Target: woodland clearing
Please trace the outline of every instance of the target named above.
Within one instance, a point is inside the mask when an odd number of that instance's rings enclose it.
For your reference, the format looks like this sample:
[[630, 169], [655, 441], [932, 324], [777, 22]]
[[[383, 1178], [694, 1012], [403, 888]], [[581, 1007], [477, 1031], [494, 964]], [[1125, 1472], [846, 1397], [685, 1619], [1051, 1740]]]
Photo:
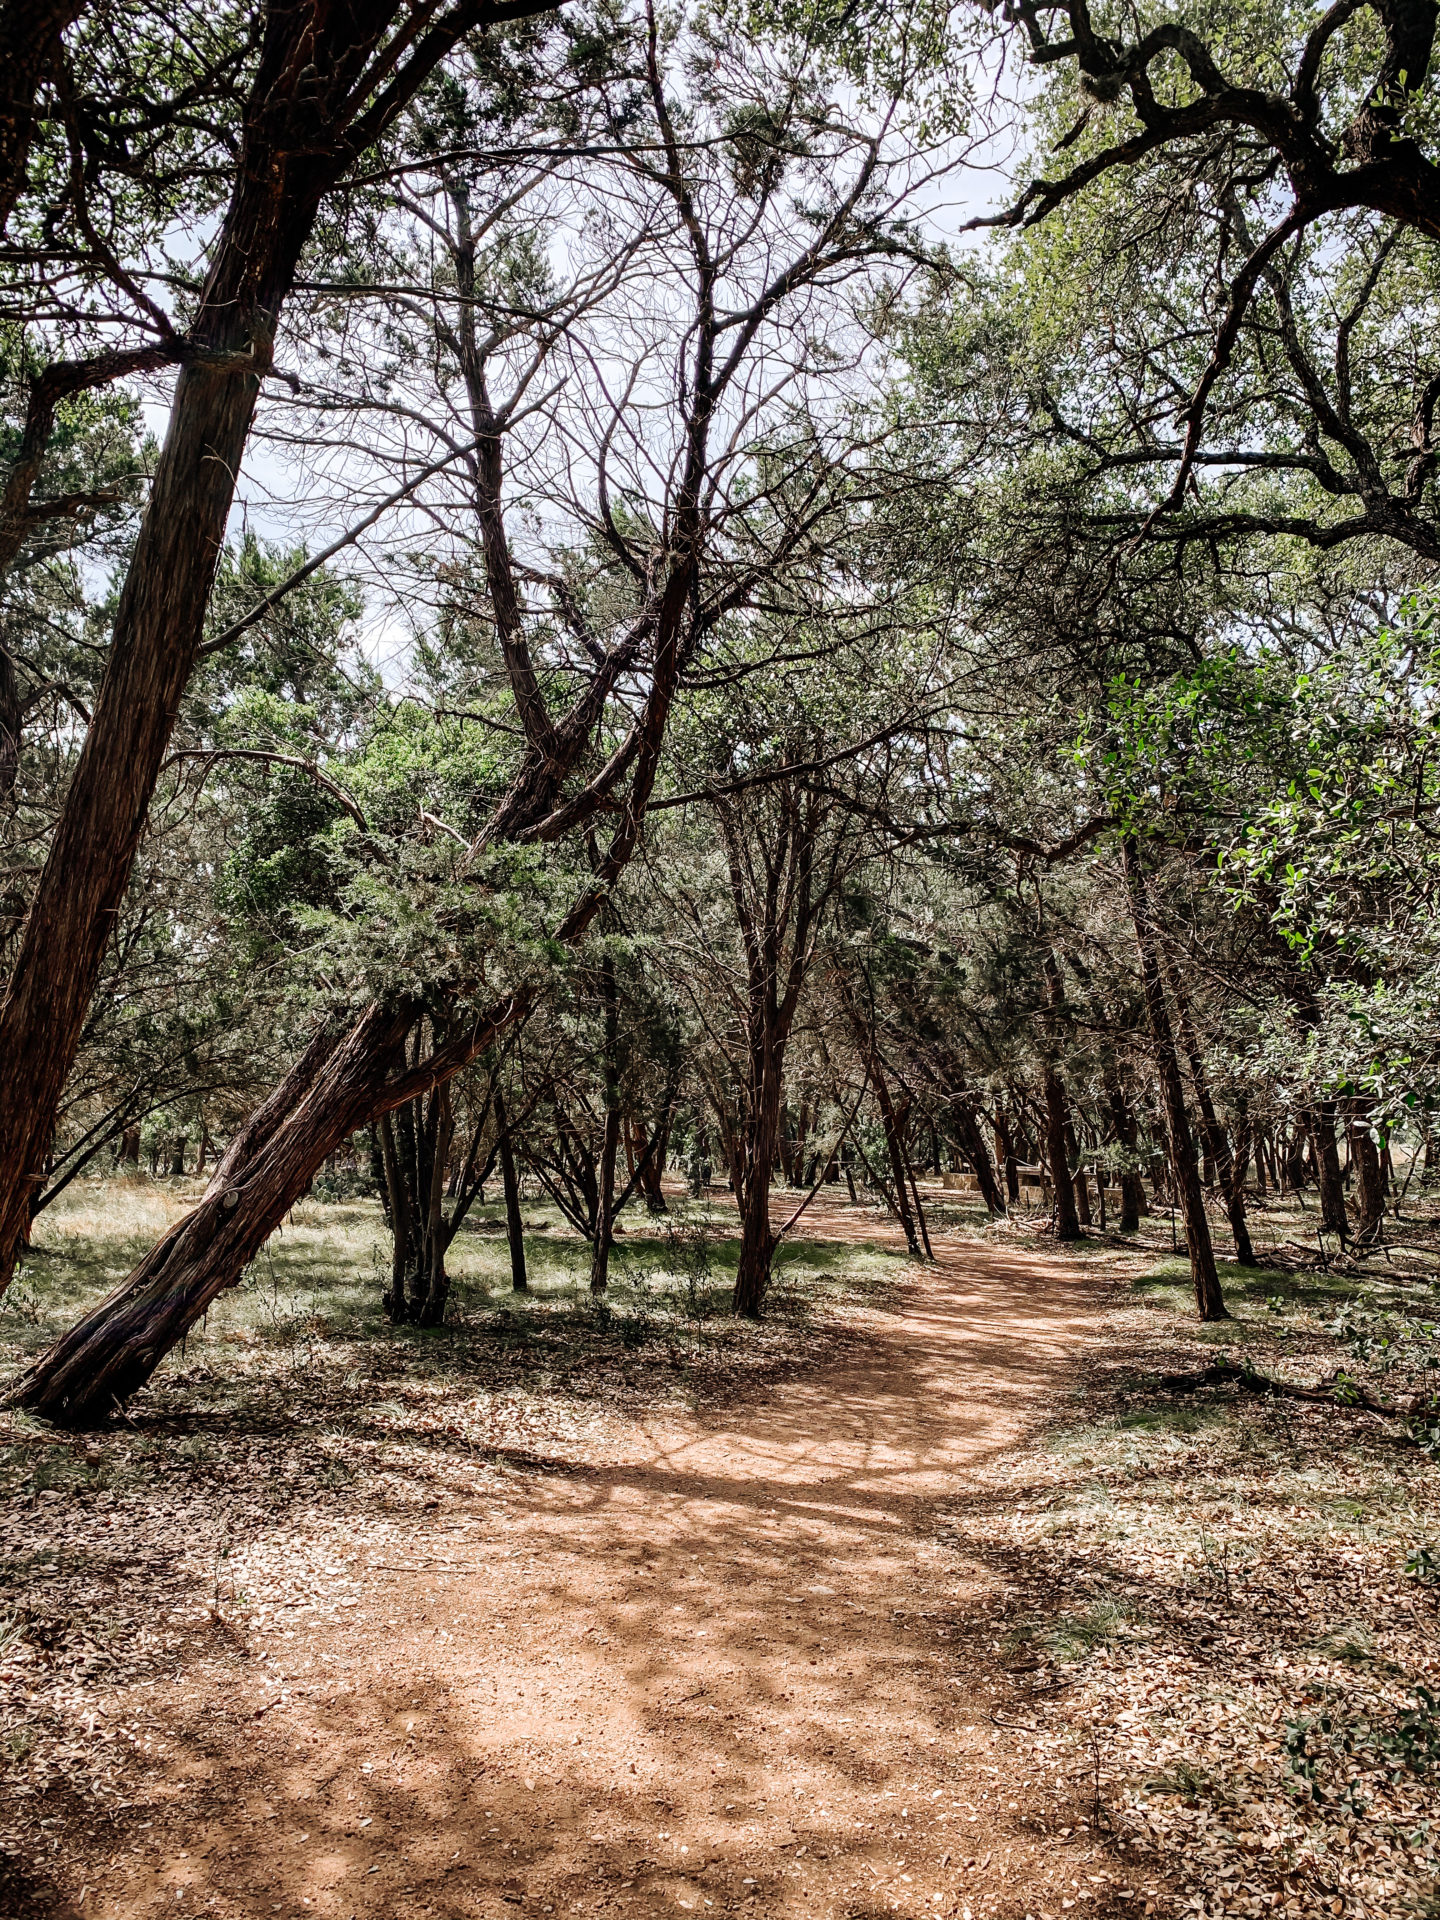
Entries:
[[[1347, 1275], [1226, 1270], [1234, 1324], [1206, 1328], [1183, 1318], [1186, 1276], [1157, 1238], [1056, 1250], [1031, 1220], [988, 1229], [931, 1192], [937, 1260], [920, 1267], [876, 1211], [817, 1201], [760, 1326], [713, 1317], [706, 1291], [667, 1271], [665, 1239], [629, 1235], [607, 1304], [576, 1292], [585, 1246], [535, 1217], [530, 1301], [502, 1288], [493, 1228], [466, 1237], [454, 1325], [396, 1339], [363, 1256], [379, 1220], [366, 1206], [306, 1202], [262, 1269], [113, 1429], [71, 1438], [12, 1414], [4, 1438], [4, 1800], [6, 1916], [739, 1912], [840, 1916], [1424, 1912], [1434, 1894], [1430, 1775], [1440, 1730], [1425, 1708], [1440, 1671], [1436, 1589], [1403, 1568], [1440, 1530], [1434, 1467], [1374, 1415], [1156, 1387], [1159, 1373], [1212, 1359], [1219, 1342], [1293, 1378], [1314, 1378]], [[48, 1216], [43, 1250], [11, 1294], [4, 1321], [11, 1364], [125, 1260], [106, 1220], [143, 1235], [182, 1194], [96, 1186]], [[709, 1207], [718, 1279], [725, 1217]], [[1261, 1215], [1278, 1242], [1294, 1222]]]

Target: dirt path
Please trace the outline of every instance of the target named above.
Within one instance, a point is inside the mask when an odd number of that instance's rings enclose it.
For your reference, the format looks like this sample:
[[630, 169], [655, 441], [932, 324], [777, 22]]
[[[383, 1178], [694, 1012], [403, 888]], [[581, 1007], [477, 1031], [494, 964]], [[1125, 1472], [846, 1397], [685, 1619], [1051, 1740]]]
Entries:
[[[1034, 1833], [1010, 1738], [996, 1733], [987, 1708], [996, 1696], [955, 1633], [985, 1601], [990, 1576], [964, 1566], [937, 1535], [974, 1476], [1062, 1386], [1092, 1322], [1085, 1282], [1063, 1261], [966, 1244], [949, 1247], [858, 1358], [774, 1390], [765, 1405], [632, 1427], [603, 1460], [508, 1475], [469, 1508], [414, 1520], [393, 1559], [368, 1568], [348, 1619], [268, 1639], [268, 1662], [219, 1662], [188, 1696], [156, 1707], [171, 1729], [168, 1801], [104, 1868], [79, 1913], [362, 1916], [748, 1912], [787, 1916], [1010, 1915], [1137, 1910], [1095, 1880], [1109, 1864], [1084, 1836], [1066, 1843]], [[277, 1704], [256, 1718], [264, 1665], [284, 1682]]]

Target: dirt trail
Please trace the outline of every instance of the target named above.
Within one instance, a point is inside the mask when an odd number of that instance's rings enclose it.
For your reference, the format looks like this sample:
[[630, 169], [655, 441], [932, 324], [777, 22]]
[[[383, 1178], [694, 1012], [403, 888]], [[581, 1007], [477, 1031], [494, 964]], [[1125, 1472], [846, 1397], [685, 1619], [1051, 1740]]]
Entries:
[[[985, 1673], [957, 1663], [953, 1634], [989, 1583], [935, 1536], [979, 1470], [1053, 1397], [1095, 1324], [1087, 1282], [1061, 1259], [952, 1244], [856, 1358], [774, 1389], [763, 1404], [636, 1425], [601, 1460], [508, 1476], [469, 1510], [416, 1518], [406, 1547], [366, 1574], [353, 1620], [304, 1629], [278, 1656], [321, 1659], [277, 1710], [252, 1718], [248, 1667], [162, 1712], [185, 1756], [140, 1850], [112, 1863], [80, 1912], [356, 1915], [657, 1914], [737, 1910], [781, 1916], [1000, 1915], [1110, 1911], [1089, 1839], [1066, 1846], [1021, 1828], [1027, 1801], [989, 1716]], [[808, 1228], [855, 1239], [853, 1214]]]

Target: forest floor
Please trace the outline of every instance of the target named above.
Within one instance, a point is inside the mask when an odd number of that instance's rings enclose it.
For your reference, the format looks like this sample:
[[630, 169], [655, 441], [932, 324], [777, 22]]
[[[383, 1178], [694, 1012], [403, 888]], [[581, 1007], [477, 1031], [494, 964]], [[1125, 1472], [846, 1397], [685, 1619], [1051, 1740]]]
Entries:
[[[453, 1327], [399, 1336], [377, 1320], [379, 1223], [364, 1202], [307, 1202], [269, 1256], [115, 1429], [78, 1438], [0, 1415], [0, 1914], [7, 1920], [172, 1914], [371, 1916], [735, 1912], [859, 1920], [926, 1913], [980, 1920], [1123, 1914], [1435, 1915], [1440, 1731], [1440, 1471], [1393, 1423], [1349, 1410], [1163, 1389], [1159, 1375], [1231, 1353], [1302, 1380], [1335, 1363], [1335, 1308], [1376, 1284], [1312, 1264], [1224, 1270], [1235, 1321], [1195, 1327], [1166, 1231], [1059, 1252], [1026, 1220], [992, 1230], [934, 1195], [935, 1264], [916, 1267], [873, 1211], [818, 1202], [778, 1271], [773, 1312], [756, 1328], [717, 1314], [733, 1249], [718, 1209], [664, 1233], [633, 1221], [611, 1301], [596, 1309], [577, 1284], [584, 1250], [536, 1217], [530, 1297], [508, 1293], [490, 1218], [461, 1247]], [[92, 1188], [55, 1211], [0, 1323], [7, 1371], [120, 1272], [185, 1196], [156, 1188]], [[1265, 1221], [1276, 1260], [1294, 1221]]]

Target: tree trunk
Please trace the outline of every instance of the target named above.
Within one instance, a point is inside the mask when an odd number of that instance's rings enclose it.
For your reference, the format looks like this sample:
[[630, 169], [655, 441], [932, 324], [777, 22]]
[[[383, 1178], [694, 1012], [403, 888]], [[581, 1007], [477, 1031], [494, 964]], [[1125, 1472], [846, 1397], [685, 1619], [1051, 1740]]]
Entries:
[[1250, 1267], [1256, 1264], [1243, 1197], [1243, 1167], [1237, 1174], [1228, 1136], [1215, 1111], [1186, 992], [1176, 969], [1171, 967], [1170, 977], [1181, 1038], [1185, 1047], [1200, 1113], [1202, 1132], [1214, 1170], [1213, 1180], [1222, 1190], [1235, 1247], [1237, 1262]]
[[1046, 1113], [1046, 1152], [1054, 1199], [1056, 1238], [1062, 1241], [1075, 1241], [1082, 1237], [1067, 1157], [1066, 1103], [1063, 1084], [1053, 1063], [1047, 1060], [1041, 1070]]
[[[1117, 1068], [1113, 1060], [1107, 1058], [1102, 1072], [1115, 1140], [1128, 1159], [1136, 1153], [1137, 1137], [1135, 1123], [1127, 1102]], [[1122, 1235], [1138, 1233], [1141, 1218], [1147, 1211], [1143, 1180], [1137, 1169], [1127, 1164], [1120, 1173], [1121, 1214], [1117, 1229]]]
[[1378, 1241], [1384, 1216], [1384, 1187], [1379, 1153], [1368, 1123], [1371, 1102], [1361, 1097], [1350, 1100], [1347, 1121], [1351, 1154], [1356, 1171], [1356, 1226], [1358, 1243], [1368, 1247]]
[[[1349, 1224], [1336, 1138], [1336, 1107], [1334, 1101], [1323, 1101], [1315, 1104], [1304, 1117], [1314, 1157], [1316, 1177], [1320, 1200], [1322, 1229], [1348, 1238]], [[1298, 1137], [1303, 1149], [1304, 1131]]]
[[449, 1285], [445, 1262], [448, 1239], [444, 1210], [444, 1174], [453, 1138], [453, 1113], [448, 1085], [438, 1086], [427, 1098], [425, 1120], [425, 1156], [420, 1165], [424, 1200], [423, 1229], [416, 1251], [417, 1257], [411, 1272], [410, 1323], [422, 1326], [443, 1325]]
[[1067, 1158], [1072, 1170], [1072, 1182], [1074, 1190], [1077, 1216], [1081, 1225], [1087, 1227], [1092, 1224], [1087, 1178], [1082, 1166], [1083, 1154], [1072, 1120], [1067, 1114], [1066, 1137]]
[[907, 1189], [907, 1171], [901, 1133], [887, 1085], [877, 1054], [871, 1049], [871, 1078], [880, 1110], [896, 1199], [898, 1216], [905, 1234], [908, 1250], [912, 1258], [920, 1259], [924, 1257]]
[[909, 1185], [925, 1258], [932, 1261], [934, 1257], [932, 1244], [928, 1232], [928, 1228], [919, 1187], [913, 1170], [906, 1161], [906, 1170], [909, 1176]]
[[1191, 1130], [1185, 1108], [1180, 1070], [1150, 915], [1147, 890], [1138, 845], [1132, 835], [1124, 840], [1124, 866], [1159, 1080], [1170, 1143], [1172, 1171], [1185, 1222], [1187, 1246], [1199, 1318], [1206, 1322], [1228, 1318], [1217, 1272]]
[[402, 1171], [400, 1146], [396, 1138], [392, 1116], [386, 1113], [378, 1122], [385, 1176], [387, 1200], [387, 1214], [392, 1237], [391, 1287], [382, 1295], [382, 1305], [387, 1317], [398, 1325], [406, 1316], [406, 1267], [413, 1238], [407, 1182]]
[[1020, 1202], [1020, 1190], [1017, 1161], [1015, 1156], [1007, 1114], [1003, 1102], [997, 1100], [994, 1125], [997, 1161], [1003, 1168], [1008, 1204], [1013, 1206]]
[[769, 1286], [775, 1241], [770, 1219], [770, 1193], [779, 1131], [783, 1086], [781, 1062], [768, 1034], [762, 1036], [757, 1058], [752, 1061], [750, 1098], [740, 1131], [742, 1139], [741, 1186], [736, 1196], [740, 1211], [740, 1249], [731, 1311], [752, 1319], [760, 1315]]
[[[248, 1120], [221, 1161], [200, 1204], [172, 1228], [113, 1292], [69, 1329], [10, 1389], [5, 1401], [70, 1428], [98, 1425], [147, 1381], [165, 1354], [192, 1328], [219, 1294], [232, 1286], [287, 1214], [325, 1157], [359, 1127], [414, 1094], [405, 1072], [404, 1039], [416, 1015], [408, 1006], [392, 1009], [374, 1006], [359, 1018], [341, 1043], [320, 1035], [289, 1075]], [[492, 1025], [483, 1035], [486, 1046], [498, 1036]]]
[[995, 1176], [995, 1171], [978, 1122], [966, 1096], [962, 1095], [951, 1099], [950, 1110], [954, 1136], [962, 1154], [973, 1170], [988, 1212], [992, 1218], [1003, 1217], [1007, 1210]]
[[601, 959], [599, 972], [604, 1021], [602, 1072], [604, 1095], [604, 1117], [598, 1177], [590, 1288], [593, 1295], [605, 1292], [608, 1285], [608, 1267], [614, 1227], [615, 1172], [622, 1125], [618, 1076], [619, 1006], [613, 961], [607, 956]]
[[[444, 1180], [453, 1140], [453, 1110], [448, 1085], [440, 1085], [381, 1118], [380, 1125], [393, 1245], [391, 1285], [382, 1298], [385, 1310], [392, 1323], [431, 1326], [442, 1324], [450, 1285], [444, 1259], [452, 1233], [444, 1214]], [[422, 1066], [427, 1022], [419, 1022], [408, 1056], [412, 1070]]]
[[[106, 664], [82, 748], [27, 915], [0, 1012], [0, 1292], [8, 1284], [13, 1243], [28, 1214], [45, 1144], [50, 1138], [197, 649], [262, 378], [270, 363], [278, 318], [325, 194], [352, 158], [356, 118], [371, 109], [365, 144], [377, 138], [455, 41], [442, 25], [418, 43], [403, 30], [376, 83], [362, 77], [399, 11], [391, 0], [268, 8], [242, 125], [232, 192], [188, 333], [167, 429], [114, 618]], [[18, 152], [28, 136], [12, 99], [9, 139]], [[31, 14], [24, 5], [13, 17], [29, 35]], [[373, 105], [372, 83], [385, 88], [383, 106]], [[63, 23], [64, 7], [41, 9], [46, 14]], [[468, 24], [481, 24], [486, 9], [477, 6]]]
[[528, 1291], [528, 1284], [519, 1189], [512, 1143], [502, 1094], [497, 1086], [494, 1098], [495, 1119], [498, 1132], [497, 1145], [501, 1168], [513, 1291], [518, 1292]]
[[[647, 1212], [656, 1216], [663, 1216], [669, 1212], [662, 1185], [674, 1112], [673, 1100], [657, 1121], [658, 1137], [648, 1159], [642, 1159], [639, 1186]], [[643, 1153], [644, 1143], [643, 1130], [638, 1134], [639, 1150]]]
[[1056, 1239], [1070, 1243], [1082, 1237], [1068, 1157], [1068, 1142], [1072, 1131], [1064, 1086], [1057, 1064], [1063, 989], [1055, 954], [1047, 945], [1042, 959], [1048, 1011], [1043, 1019], [1044, 1055], [1042, 1069], [1042, 1083], [1045, 1103], [1046, 1147], [1054, 1199]]
[[84, 0], [6, 0], [0, 11], [0, 233], [4, 232], [24, 184], [26, 164], [36, 122], [35, 103], [46, 72], [60, 48], [61, 37], [82, 12]]

